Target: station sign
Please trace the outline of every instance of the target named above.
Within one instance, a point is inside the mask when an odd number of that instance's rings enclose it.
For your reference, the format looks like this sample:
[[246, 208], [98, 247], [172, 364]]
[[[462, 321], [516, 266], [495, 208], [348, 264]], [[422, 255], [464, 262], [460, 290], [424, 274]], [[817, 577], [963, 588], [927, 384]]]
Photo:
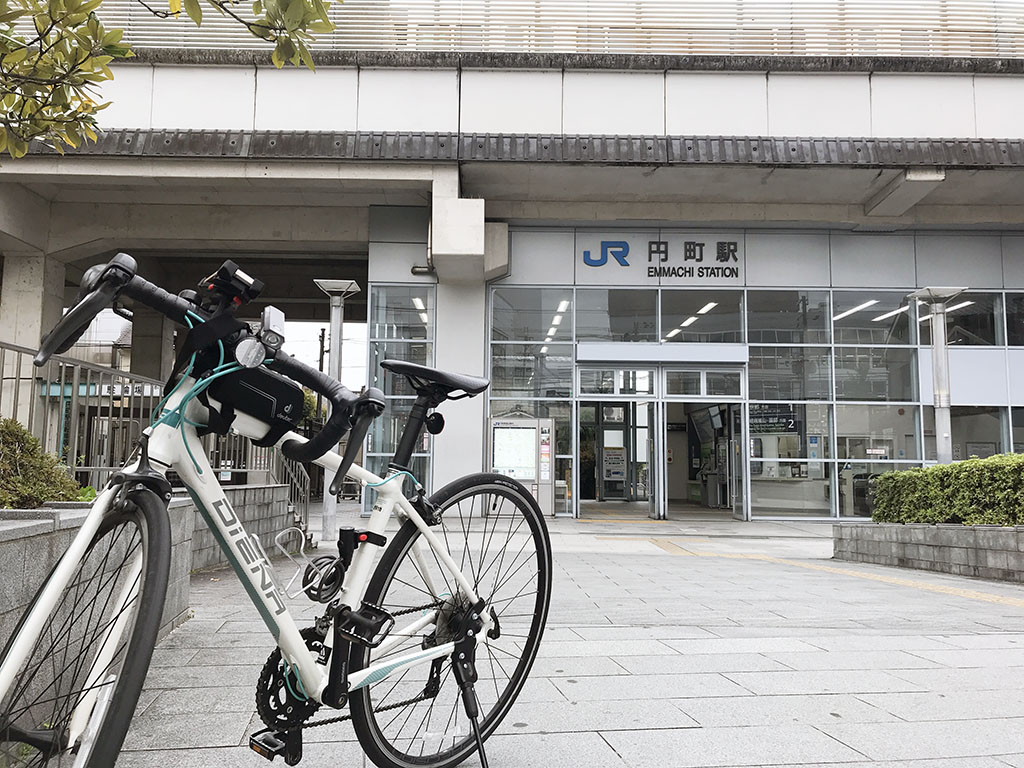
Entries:
[[745, 253], [743, 232], [724, 232], [651, 230], [622, 232], [598, 232], [578, 231], [576, 235], [575, 273], [576, 283], [583, 285], [658, 285], [668, 287], [741, 287], [744, 283]]

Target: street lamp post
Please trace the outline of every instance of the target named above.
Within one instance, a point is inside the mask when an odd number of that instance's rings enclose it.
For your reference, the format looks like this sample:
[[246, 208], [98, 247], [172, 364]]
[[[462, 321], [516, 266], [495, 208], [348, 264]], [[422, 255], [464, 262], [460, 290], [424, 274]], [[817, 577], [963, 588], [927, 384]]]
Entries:
[[950, 464], [953, 459], [951, 432], [951, 409], [946, 318], [948, 301], [968, 289], [964, 287], [927, 287], [911, 293], [910, 297], [929, 304], [931, 309], [931, 318], [933, 395], [936, 441], [936, 459], [939, 464]]
[[[359, 292], [360, 288], [354, 280], [324, 279], [314, 279], [314, 283], [329, 297], [330, 303], [328, 376], [340, 381], [342, 369], [342, 338], [344, 307], [345, 299]], [[325, 473], [321, 541], [333, 541], [337, 530], [337, 498], [329, 493], [327, 477]]]

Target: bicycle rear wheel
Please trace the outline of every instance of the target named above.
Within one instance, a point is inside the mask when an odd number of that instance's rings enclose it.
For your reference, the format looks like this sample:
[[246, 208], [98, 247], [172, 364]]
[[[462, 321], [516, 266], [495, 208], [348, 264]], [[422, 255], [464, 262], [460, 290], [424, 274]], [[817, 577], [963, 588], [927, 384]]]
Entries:
[[[167, 587], [170, 556], [170, 528], [164, 501], [150, 491], [131, 492], [125, 504], [109, 510], [22, 660], [6, 694], [0, 700], [0, 768], [51, 766], [82, 768], [109, 768], [114, 765], [131, 721], [155, 645]], [[41, 600], [47, 583], [54, 577], [56, 567], [33, 599], [0, 656], [0, 665], [5, 663], [26, 627], [29, 614]], [[75, 707], [88, 695], [94, 702], [75, 745], [68, 742]]]
[[[550, 600], [552, 564], [548, 534], [538, 504], [522, 485], [502, 475], [476, 474], [453, 482], [430, 497], [441, 514], [441, 523], [433, 530], [496, 618], [491, 637], [483, 632], [478, 639], [476, 661], [481, 733], [486, 739], [505, 717], [525, 683], [542, 636]], [[449, 657], [414, 666], [351, 693], [350, 704], [355, 731], [366, 754], [379, 768], [450, 768], [474, 753], [477, 746], [461, 700]], [[349, 665], [354, 671], [450, 639], [449, 625], [470, 608], [452, 576], [444, 570], [412, 522], [403, 524], [380, 561], [367, 588], [366, 600], [412, 620], [432, 609], [440, 614], [435, 624], [404, 638], [395, 648], [382, 653], [360, 646], [352, 646]], [[422, 556], [417, 560], [413, 553], [418, 546]]]

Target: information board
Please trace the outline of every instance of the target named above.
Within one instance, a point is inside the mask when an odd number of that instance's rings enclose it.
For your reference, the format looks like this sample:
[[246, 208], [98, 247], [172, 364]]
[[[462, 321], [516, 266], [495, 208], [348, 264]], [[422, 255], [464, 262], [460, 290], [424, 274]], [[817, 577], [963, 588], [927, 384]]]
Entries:
[[493, 471], [521, 480], [537, 480], [537, 427], [524, 427], [495, 426], [493, 430]]

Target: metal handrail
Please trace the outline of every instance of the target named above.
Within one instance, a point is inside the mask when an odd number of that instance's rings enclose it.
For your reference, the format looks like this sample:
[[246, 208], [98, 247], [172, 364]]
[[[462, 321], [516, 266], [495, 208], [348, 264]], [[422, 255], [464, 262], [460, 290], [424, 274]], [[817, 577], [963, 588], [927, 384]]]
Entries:
[[[1024, 56], [1024, 0], [704, 0], [360, 0], [347, 0], [330, 5], [330, 16], [338, 29], [317, 39], [315, 48], [330, 50], [582, 53], [681, 55], [956, 57], [983, 58]], [[102, 11], [105, 25], [125, 28], [127, 40], [137, 47], [261, 50], [268, 47], [230, 19], [209, 14], [199, 30], [184, 17], [176, 21], [156, 18], [135, 0], [105, 0]]]

